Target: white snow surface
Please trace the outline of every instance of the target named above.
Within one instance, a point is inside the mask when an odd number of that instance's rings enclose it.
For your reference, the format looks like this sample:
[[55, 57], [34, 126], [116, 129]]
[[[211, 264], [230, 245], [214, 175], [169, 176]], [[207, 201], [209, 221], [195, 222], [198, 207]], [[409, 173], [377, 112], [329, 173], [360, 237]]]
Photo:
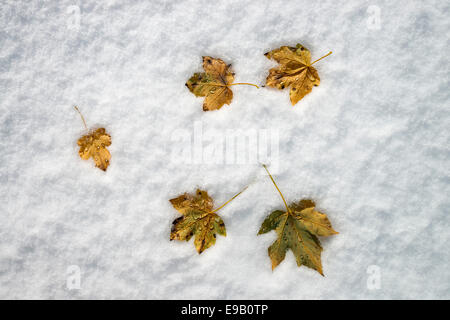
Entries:
[[[449, 36], [450, 12], [448, 1], [239, 1], [35, 1], [2, 0], [0, 10], [0, 298], [123, 299], [450, 299], [449, 206], [450, 185]], [[181, 145], [172, 138], [177, 129], [192, 134], [196, 122], [207, 130], [279, 130], [279, 167], [273, 176], [289, 202], [305, 198], [315, 199], [318, 209], [326, 213], [339, 235], [322, 239], [324, 277], [304, 266], [298, 268], [292, 253], [272, 272], [267, 248], [276, 238], [275, 232], [256, 236], [263, 219], [272, 211], [283, 208], [283, 202], [260, 165], [175, 162], [172, 152]], [[236, 81], [263, 84], [269, 68], [277, 65], [263, 56], [266, 51], [299, 42], [308, 47], [314, 60], [332, 50], [333, 54], [316, 64], [322, 83], [293, 108], [287, 90], [233, 86], [234, 98], [231, 104], [213, 112], [202, 112], [202, 98], [197, 98], [183, 85], [194, 72], [201, 72], [201, 56], [210, 55], [232, 63]], [[249, 183], [249, 188], [219, 212], [227, 226], [227, 237], [218, 236], [215, 246], [198, 255], [191, 242], [168, 241], [172, 221], [179, 215], [167, 200], [183, 193], [206, 188], [218, 207]], [[102, 126], [112, 135], [111, 164], [106, 173], [96, 168], [92, 160], [80, 160], [76, 141], [85, 131], [73, 105], [78, 105], [90, 127]], [[80, 268], [81, 289], [68, 290], [68, 267], [75, 265]], [[370, 286], [372, 265], [379, 271], [379, 287]], [[368, 21], [379, 10], [379, 29]]]

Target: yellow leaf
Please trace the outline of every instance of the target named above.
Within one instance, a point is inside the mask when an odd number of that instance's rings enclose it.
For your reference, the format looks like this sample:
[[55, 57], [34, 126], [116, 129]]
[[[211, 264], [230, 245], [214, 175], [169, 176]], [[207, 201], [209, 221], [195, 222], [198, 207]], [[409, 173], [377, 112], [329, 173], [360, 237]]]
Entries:
[[107, 134], [104, 128], [99, 128], [94, 131], [92, 131], [88, 134], [81, 137], [77, 142], [80, 147], [79, 152], [80, 157], [85, 160], [89, 159], [91, 157], [93, 158], [96, 166], [105, 172], [110, 163], [111, 154], [109, 152], [106, 148], [107, 146], [111, 145], [111, 138], [109, 134]]
[[318, 86], [320, 83], [320, 79], [317, 70], [312, 65], [332, 53], [331, 52], [319, 59], [311, 63], [311, 58], [310, 51], [299, 43], [296, 47], [283, 46], [279, 48], [266, 53], [265, 56], [269, 59], [273, 59], [279, 63], [280, 65], [269, 70], [269, 74], [266, 80], [266, 86], [273, 87], [279, 89], [290, 87], [290, 99], [293, 106], [306, 95], [312, 91], [313, 86]]
[[219, 110], [224, 104], [230, 104], [233, 98], [233, 93], [229, 86], [241, 84], [251, 85], [257, 87], [256, 85], [247, 83], [233, 83], [234, 79], [234, 74], [230, 69], [231, 65], [226, 65], [224, 61], [220, 59], [207, 56], [203, 57], [203, 69], [206, 71], [202, 73], [196, 73], [187, 81], [186, 85], [191, 92], [198, 97], [205, 97], [203, 105], [203, 111]]
[[[110, 163], [111, 155], [106, 147], [111, 145], [111, 136], [107, 134], [105, 128], [97, 128], [99, 129], [92, 130], [87, 134], [82, 136], [77, 142], [78, 146], [80, 146], [79, 153], [80, 157], [84, 160], [87, 160], [92, 157], [94, 160], [96, 167], [100, 168], [101, 170], [106, 171]], [[84, 117], [76, 106], [74, 108], [78, 111], [87, 130], [87, 126]]]

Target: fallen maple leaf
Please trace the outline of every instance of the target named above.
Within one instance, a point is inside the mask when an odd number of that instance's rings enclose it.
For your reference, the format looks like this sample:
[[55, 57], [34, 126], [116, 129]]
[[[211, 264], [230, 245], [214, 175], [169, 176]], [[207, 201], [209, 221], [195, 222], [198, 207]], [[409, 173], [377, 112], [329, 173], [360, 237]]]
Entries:
[[230, 202], [245, 190], [241, 191], [217, 209], [213, 210], [213, 201], [206, 191], [198, 189], [194, 195], [186, 193], [176, 198], [169, 200], [175, 209], [183, 215], [174, 220], [170, 236], [170, 240], [183, 240], [188, 241], [195, 235], [194, 245], [199, 254], [216, 243], [216, 233], [226, 237], [226, 229], [222, 218], [215, 213]]
[[229, 87], [233, 85], [251, 85], [260, 88], [256, 85], [248, 83], [233, 83], [234, 78], [234, 74], [230, 69], [231, 65], [226, 65], [224, 61], [220, 59], [207, 56], [203, 56], [203, 69], [206, 71], [202, 73], [195, 73], [186, 83], [186, 85], [190, 91], [198, 97], [205, 97], [203, 105], [203, 111], [207, 111], [220, 109], [225, 104], [230, 104], [233, 97], [233, 92]]
[[[88, 134], [82, 136], [77, 142], [80, 147], [79, 154], [82, 159], [87, 160], [91, 157], [93, 158], [96, 166], [97, 167], [104, 171], [106, 171], [110, 163], [111, 154], [106, 147], [111, 145], [111, 136], [107, 134], [105, 128], [97, 128], [97, 129], [89, 131]], [[79, 110], [75, 105], [75, 108], [79, 113], [86, 129], [88, 129], [84, 118]]]
[[298, 266], [304, 265], [317, 271], [323, 276], [321, 260], [321, 254], [322, 248], [319, 240], [316, 236], [330, 236], [338, 233], [332, 227], [330, 222], [325, 214], [315, 210], [315, 203], [311, 200], [305, 199], [288, 206], [285, 199], [265, 165], [264, 167], [273, 183], [280, 194], [286, 207], [286, 211], [277, 210], [273, 212], [264, 220], [258, 233], [258, 235], [266, 233], [274, 229], [278, 235], [278, 239], [268, 248], [268, 253], [272, 263], [272, 270], [284, 260], [287, 250], [291, 249], [294, 254]]
[[311, 55], [309, 50], [300, 44], [297, 44], [296, 47], [283, 46], [279, 48], [266, 53], [265, 54], [266, 58], [276, 60], [280, 65], [269, 70], [269, 74], [266, 80], [266, 85], [274, 88], [281, 89], [291, 86], [290, 95], [290, 99], [293, 106], [306, 95], [312, 91], [312, 87], [320, 85], [320, 79], [317, 70], [311, 65], [331, 54], [331, 52], [319, 59], [311, 63]]

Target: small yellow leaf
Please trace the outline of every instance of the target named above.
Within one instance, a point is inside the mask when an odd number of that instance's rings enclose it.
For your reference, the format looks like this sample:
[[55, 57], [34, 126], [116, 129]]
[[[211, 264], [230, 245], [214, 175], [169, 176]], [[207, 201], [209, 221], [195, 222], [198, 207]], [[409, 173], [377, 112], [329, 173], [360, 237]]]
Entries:
[[111, 145], [111, 136], [107, 134], [104, 128], [98, 128], [81, 137], [77, 143], [80, 147], [79, 154], [82, 159], [87, 160], [91, 157], [93, 158], [96, 166], [97, 167], [104, 171], [106, 171], [110, 163], [111, 155], [106, 147]]

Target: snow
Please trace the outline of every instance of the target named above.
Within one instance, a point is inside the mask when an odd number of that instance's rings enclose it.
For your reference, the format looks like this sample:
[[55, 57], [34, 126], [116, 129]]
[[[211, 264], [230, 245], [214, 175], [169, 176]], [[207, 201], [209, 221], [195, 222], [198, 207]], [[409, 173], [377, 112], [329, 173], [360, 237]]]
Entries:
[[[134, 299], [450, 299], [449, 249], [450, 140], [448, 31], [450, 10], [448, 1], [276, 1], [270, 0], [248, 1], [21, 1], [3, 0], [0, 7], [0, 298]], [[177, 140], [177, 135], [194, 139], [202, 127], [201, 149], [214, 142], [206, 139], [215, 133], [219, 140], [235, 131], [266, 133], [277, 140], [272, 159], [275, 178], [288, 201], [313, 197], [319, 209], [327, 214], [339, 235], [321, 239], [323, 247], [322, 260], [325, 277], [306, 267], [297, 268], [292, 253], [272, 272], [266, 248], [277, 238], [274, 232], [256, 237], [260, 224], [271, 211], [283, 208], [282, 200], [259, 164], [218, 163], [195, 158], [199, 151], [193, 147], [193, 158], [177, 156], [187, 141]], [[288, 92], [248, 86], [233, 86], [234, 102], [215, 112], [202, 112], [202, 98], [196, 98], [183, 85], [193, 73], [201, 71], [201, 56], [210, 55], [232, 63], [236, 81], [263, 84], [269, 68], [277, 65], [263, 56], [266, 51], [300, 42], [311, 50], [313, 60], [332, 50], [333, 54], [316, 64], [322, 83], [294, 107], [290, 105]], [[198, 256], [192, 242], [169, 242], [170, 224], [178, 215], [167, 200], [200, 187], [207, 190], [219, 206], [249, 183], [249, 189], [220, 211], [227, 228], [228, 237], [218, 237], [216, 245]], [[111, 164], [106, 173], [79, 158], [76, 141], [85, 131], [73, 105], [78, 105], [90, 127], [103, 126], [112, 135]], [[80, 289], [68, 286], [73, 266], [80, 269]]]

